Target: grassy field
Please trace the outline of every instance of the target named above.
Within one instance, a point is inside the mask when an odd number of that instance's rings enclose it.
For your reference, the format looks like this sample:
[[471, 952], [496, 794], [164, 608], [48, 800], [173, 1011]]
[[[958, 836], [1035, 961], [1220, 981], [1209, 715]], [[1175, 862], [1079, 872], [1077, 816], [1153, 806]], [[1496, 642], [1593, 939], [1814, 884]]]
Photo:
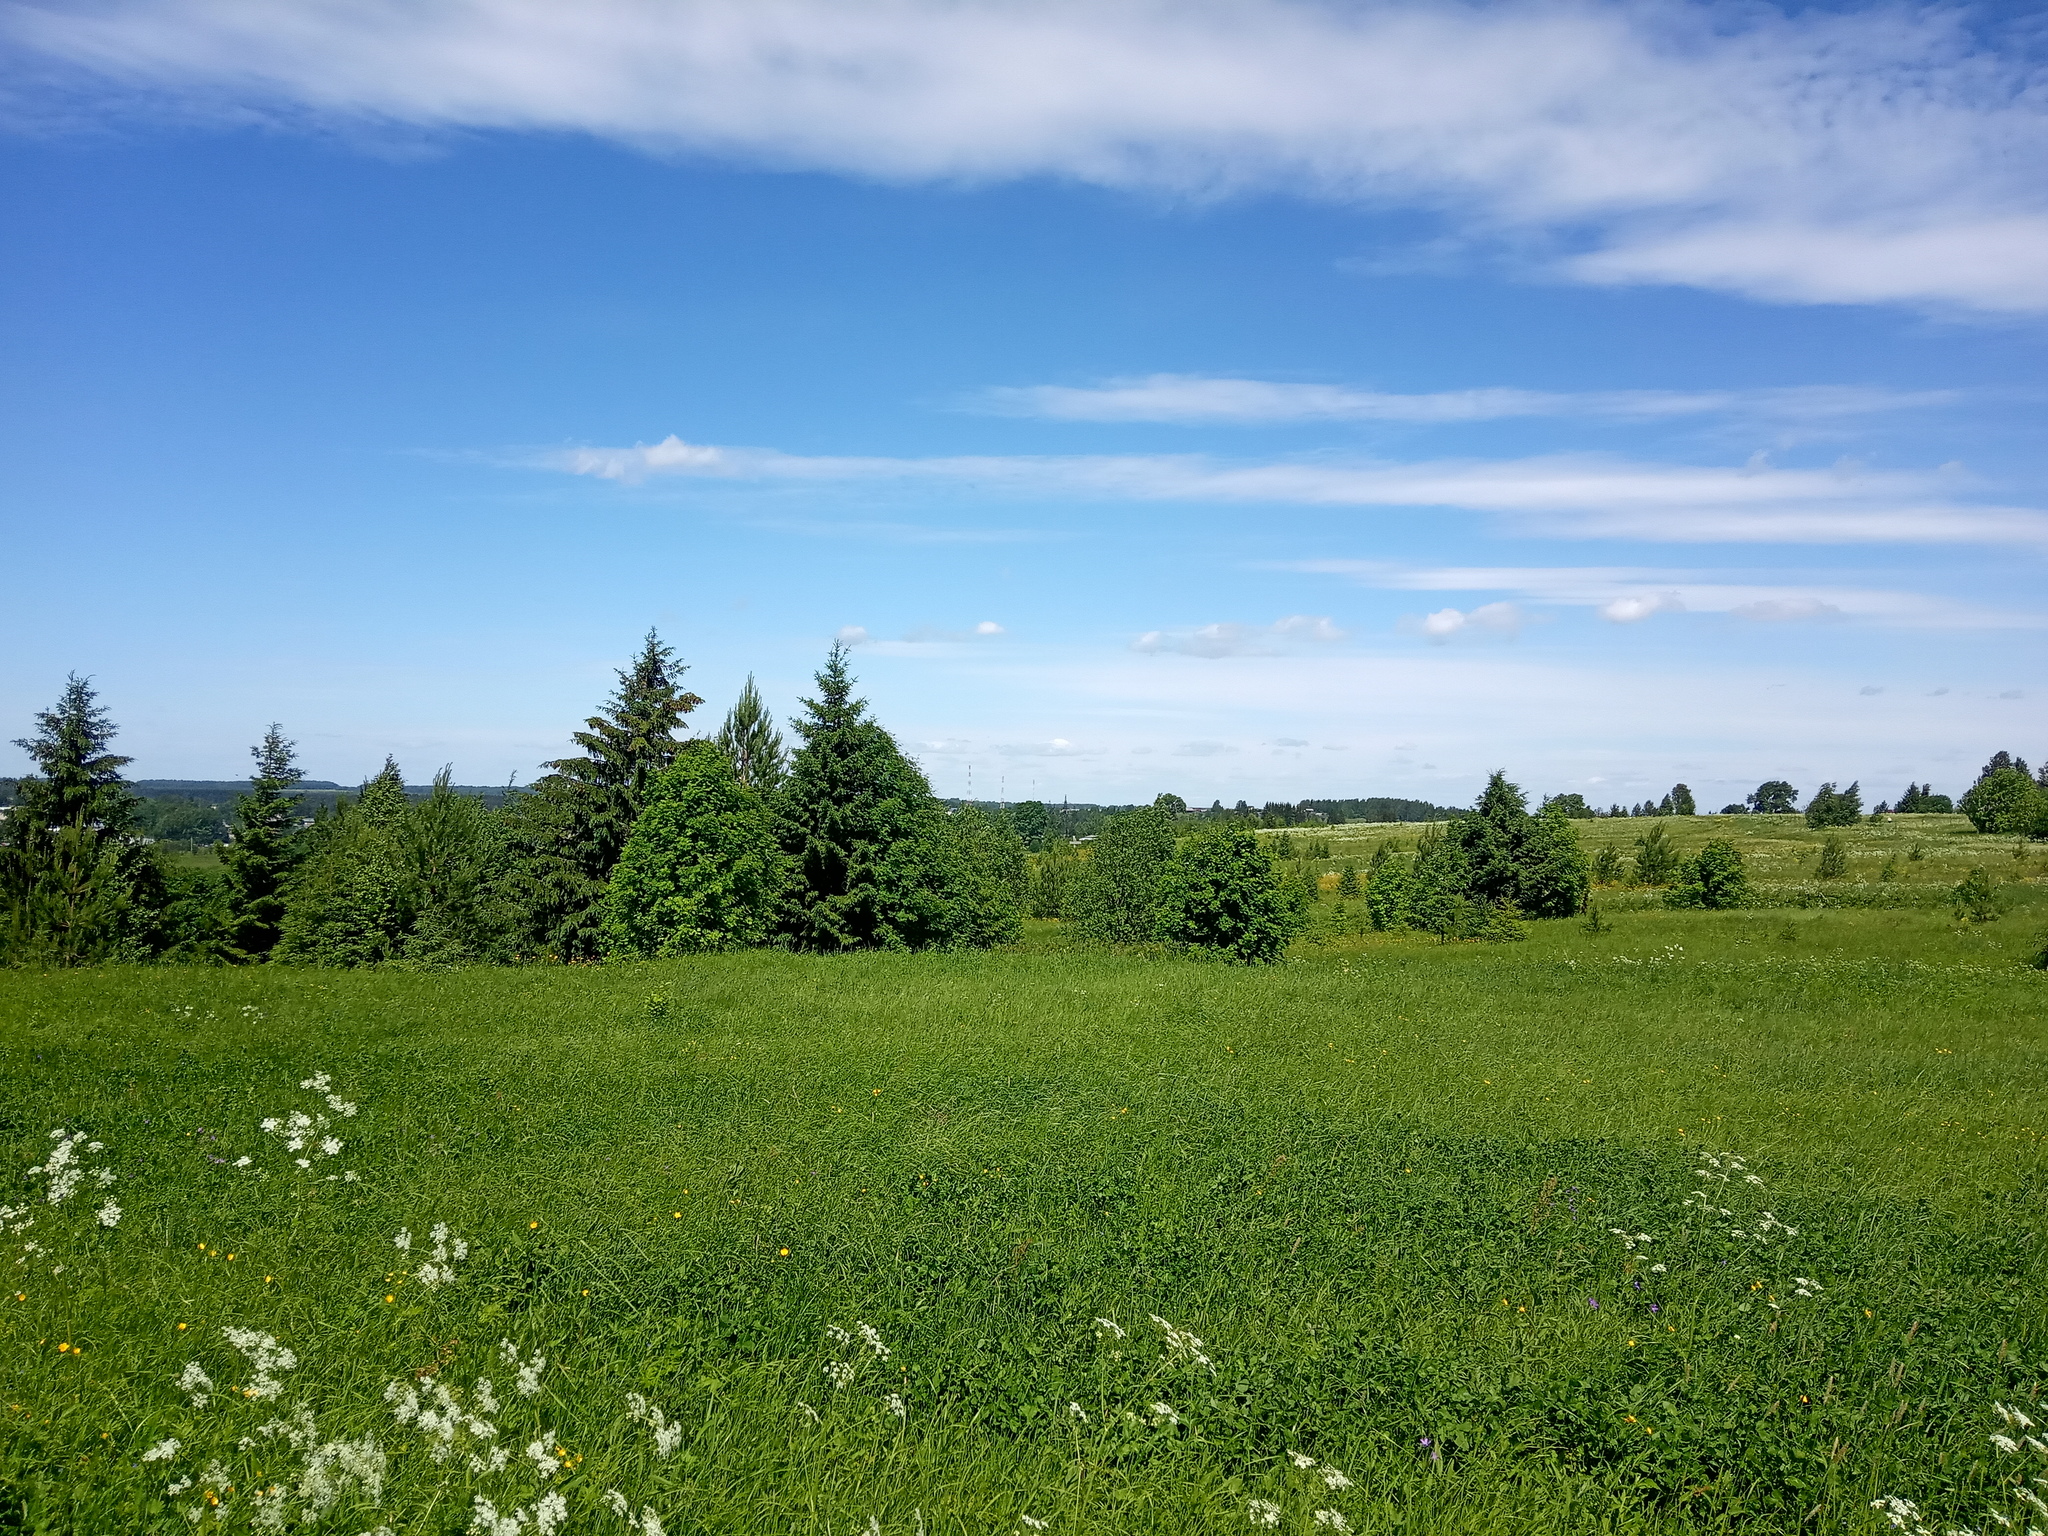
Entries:
[[[1858, 872], [1891, 837], [1909, 878], [1832, 883], [1943, 886], [1996, 856], [2008, 909], [1999, 922], [1962, 928], [1934, 901], [1704, 913], [1619, 910], [1610, 932], [1533, 922], [1526, 944], [1439, 946], [1417, 937], [1329, 932], [1266, 971], [1070, 949], [1044, 925], [1019, 950], [978, 956], [732, 957], [631, 966], [415, 974], [147, 969], [0, 975], [0, 1151], [19, 1175], [68, 1145], [72, 1163], [14, 1184], [0, 1319], [0, 1529], [594, 1532], [1628, 1532], [1893, 1530], [1877, 1499], [1910, 1499], [1933, 1531], [2028, 1519], [2015, 1479], [2048, 1466], [1995, 1404], [2044, 1419], [2048, 974], [2032, 967], [2048, 912], [2035, 855], [1905, 819], [1856, 833]], [[1727, 818], [1797, 886], [1804, 826]], [[1410, 827], [1333, 835], [1342, 860]], [[294, 1151], [290, 1114], [326, 1117]], [[67, 1201], [46, 1198], [70, 1167], [87, 1170]]]

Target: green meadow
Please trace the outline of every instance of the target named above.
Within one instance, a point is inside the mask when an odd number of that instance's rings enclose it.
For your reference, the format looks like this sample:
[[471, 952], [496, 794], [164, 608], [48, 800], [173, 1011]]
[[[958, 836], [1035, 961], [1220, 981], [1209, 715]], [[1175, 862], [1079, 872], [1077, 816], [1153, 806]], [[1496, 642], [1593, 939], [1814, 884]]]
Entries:
[[[1529, 922], [1525, 943], [1474, 944], [1364, 931], [1326, 888], [1311, 933], [1275, 968], [1076, 948], [1054, 923], [995, 953], [820, 957], [758, 952], [644, 964], [417, 971], [128, 967], [0, 974], [0, 1151], [10, 1169], [0, 1319], [0, 1530], [685, 1533], [1990, 1531], [2033, 1521], [2048, 1354], [2043, 1135], [2048, 1132], [2048, 896], [2041, 853], [1937, 816], [1853, 829], [1847, 877], [1815, 879], [1819, 837], [1792, 818], [1663, 820], [1683, 849], [1732, 835], [1770, 907], [1681, 913], [1624, 884], [1596, 891], [1608, 922]], [[1418, 828], [1342, 827], [1302, 863], [1323, 877]], [[1978, 864], [2000, 881], [1997, 922], [1959, 924], [1945, 893]], [[1645, 822], [1579, 823], [1590, 850], [1643, 833]]]

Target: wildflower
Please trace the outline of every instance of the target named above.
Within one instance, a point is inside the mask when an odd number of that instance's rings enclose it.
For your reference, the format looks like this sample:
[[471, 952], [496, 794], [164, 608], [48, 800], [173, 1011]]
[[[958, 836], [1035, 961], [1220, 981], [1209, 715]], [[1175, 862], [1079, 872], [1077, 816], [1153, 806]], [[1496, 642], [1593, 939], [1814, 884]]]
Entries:
[[1297, 1469], [1306, 1470], [1315, 1466], [1315, 1459], [1297, 1451], [1290, 1451], [1288, 1455], [1290, 1460]]
[[1342, 1491], [1353, 1486], [1352, 1480], [1342, 1472], [1332, 1467], [1326, 1466], [1322, 1470], [1322, 1475], [1327, 1488], [1333, 1491]]
[[1667, 1273], [1667, 1266], [1662, 1263], [1651, 1265], [1649, 1272], [1655, 1274]]
[[855, 1374], [855, 1366], [843, 1361], [830, 1361], [823, 1366], [823, 1373], [836, 1389], [843, 1389], [851, 1383]]
[[1989, 1438], [1991, 1444], [2003, 1454], [2017, 1454], [2020, 1448], [2019, 1442], [2006, 1435], [1994, 1432]]
[[899, 1393], [891, 1392], [884, 1396], [883, 1403], [886, 1410], [901, 1420], [907, 1420], [907, 1405], [905, 1400]]
[[321, 1141], [320, 1146], [323, 1153], [328, 1156], [337, 1155], [342, 1149], [343, 1144], [338, 1138], [328, 1137]]
[[1126, 1330], [1110, 1319], [1105, 1317], [1098, 1317], [1093, 1320], [1097, 1329], [1121, 1341], [1127, 1337]]
[[857, 1323], [857, 1331], [865, 1345], [877, 1359], [886, 1359], [890, 1357], [891, 1351], [882, 1341], [877, 1330], [865, 1322]]
[[246, 1168], [252, 1165], [253, 1158], [245, 1155], [234, 1160], [232, 1166], [239, 1168]]
[[1153, 1314], [1150, 1319], [1163, 1330], [1169, 1355], [1214, 1370], [1213, 1362], [1204, 1352], [1204, 1342], [1188, 1331], [1177, 1328], [1158, 1315]]
[[1163, 1401], [1155, 1401], [1149, 1408], [1149, 1413], [1155, 1426], [1178, 1426], [1184, 1422], [1181, 1415], [1168, 1404]]
[[1070, 1401], [1067, 1406], [1068, 1412], [1070, 1417], [1082, 1423], [1088, 1423], [1088, 1416], [1077, 1402]]
[[117, 1226], [123, 1214], [122, 1208], [115, 1201], [109, 1200], [102, 1205], [96, 1213], [97, 1222], [103, 1227], [111, 1229]]
[[324, 1093], [330, 1090], [331, 1084], [330, 1076], [325, 1072], [319, 1072], [308, 1078], [301, 1081], [299, 1085], [302, 1090], [311, 1090]]
[[1021, 1515], [1020, 1522], [1030, 1530], [1039, 1531], [1048, 1529], [1050, 1522], [1046, 1520], [1037, 1518], [1027, 1515]]
[[1276, 1502], [1261, 1498], [1251, 1498], [1248, 1503], [1248, 1515], [1254, 1527], [1273, 1528], [1279, 1525], [1281, 1514], [1281, 1507]]
[[543, 1478], [552, 1477], [564, 1463], [549, 1449], [554, 1438], [550, 1430], [525, 1447], [525, 1454], [534, 1464]]
[[637, 1393], [629, 1393], [627, 1397], [628, 1415], [632, 1421], [646, 1424], [654, 1434], [658, 1458], [665, 1459], [681, 1441], [684, 1431], [682, 1423], [670, 1423], [661, 1408]]
[[145, 1462], [164, 1461], [174, 1456], [181, 1447], [181, 1441], [174, 1437], [166, 1439], [144, 1451], [140, 1459]]
[[2033, 1421], [2023, 1413], [2016, 1409], [2000, 1403], [1993, 1403], [1994, 1410], [2009, 1427], [2026, 1430], [2033, 1428]]
[[191, 1407], [202, 1408], [207, 1405], [214, 1385], [198, 1362], [190, 1362], [177, 1379], [178, 1388], [187, 1394]]
[[806, 1417], [808, 1423], [815, 1426], [821, 1422], [821, 1416], [813, 1406], [802, 1400], [797, 1400], [796, 1406]]
[[251, 1385], [243, 1390], [247, 1396], [260, 1399], [274, 1398], [282, 1392], [282, 1383], [277, 1377], [295, 1368], [298, 1363], [296, 1355], [270, 1335], [251, 1329], [227, 1327], [221, 1331], [229, 1342], [250, 1361], [253, 1372]]
[[1313, 1512], [1314, 1523], [1319, 1527], [1324, 1527], [1339, 1533], [1347, 1533], [1350, 1529], [1347, 1519], [1341, 1512], [1333, 1509], [1318, 1509]]

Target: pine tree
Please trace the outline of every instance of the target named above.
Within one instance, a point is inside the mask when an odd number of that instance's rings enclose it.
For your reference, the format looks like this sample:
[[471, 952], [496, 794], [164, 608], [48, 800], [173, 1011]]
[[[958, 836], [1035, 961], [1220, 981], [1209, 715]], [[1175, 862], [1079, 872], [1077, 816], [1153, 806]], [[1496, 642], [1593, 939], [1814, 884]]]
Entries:
[[507, 894], [519, 912], [523, 948], [564, 961], [596, 959], [602, 950], [602, 897], [654, 779], [675, 762], [686, 715], [704, 701], [677, 684], [685, 668], [651, 630], [638, 657], [619, 675], [618, 689], [572, 738], [583, 754], [547, 763], [552, 772], [507, 806], [506, 823], [513, 867]]
[[1853, 826], [1862, 818], [1860, 783], [1852, 782], [1846, 789], [1837, 790], [1832, 782], [1826, 782], [1817, 790], [1803, 813], [1809, 828], [1823, 829]]
[[234, 837], [222, 857], [227, 871], [227, 909], [219, 952], [229, 961], [244, 963], [266, 959], [279, 940], [286, 909], [285, 884], [297, 857], [296, 821], [299, 797], [287, 793], [302, 777], [294, 758], [294, 744], [282, 737], [279, 725], [272, 723], [261, 743], [251, 749], [258, 770], [251, 776], [251, 792], [237, 800]]
[[783, 741], [750, 673], [742, 690], [716, 736], [716, 744], [731, 763], [740, 783], [760, 795], [773, 794], [787, 769], [787, 755]]
[[15, 803], [0, 826], [0, 954], [13, 961], [76, 965], [107, 959], [138, 958], [151, 948], [154, 919], [164, 900], [164, 879], [156, 859], [130, 831], [137, 801], [120, 774], [131, 760], [106, 750], [116, 730], [88, 681], [72, 674], [55, 708], [37, 714], [37, 735], [14, 743], [28, 753], [39, 772], [18, 780]]
[[1342, 869], [1336, 889], [1336, 893], [1340, 899], [1352, 899], [1360, 895], [1363, 890], [1355, 863], [1347, 862]]

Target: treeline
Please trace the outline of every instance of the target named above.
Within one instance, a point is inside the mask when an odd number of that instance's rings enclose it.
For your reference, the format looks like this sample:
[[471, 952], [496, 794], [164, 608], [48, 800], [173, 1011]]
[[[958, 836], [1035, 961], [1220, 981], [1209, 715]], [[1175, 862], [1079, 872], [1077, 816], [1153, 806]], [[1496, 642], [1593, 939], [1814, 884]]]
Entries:
[[[666, 956], [770, 945], [813, 951], [987, 947], [1016, 940], [1032, 893], [1017, 818], [938, 802], [923, 774], [855, 696], [844, 647], [834, 647], [785, 743], [751, 679], [714, 738], [686, 739], [687, 718], [703, 701], [682, 688], [675, 654], [652, 634], [614, 692], [545, 777], [496, 806], [456, 790], [444, 772], [424, 794], [409, 790], [393, 760], [354, 794], [305, 810], [293, 744], [274, 725], [257, 747], [249, 790], [236, 799], [219, 869], [184, 868], [144, 836], [141, 803], [110, 745], [116, 730], [88, 682], [75, 676], [23, 746], [38, 771], [18, 781], [0, 828], [0, 960], [69, 966], [106, 961], [428, 966]], [[1153, 938], [1251, 960], [1271, 960], [1300, 927], [1281, 880], [1246, 827], [1227, 821], [1177, 837], [1171, 815], [1157, 812], [1166, 828], [1162, 864], [1145, 872], [1145, 920], [1101, 924], [1103, 936]], [[1132, 890], [1121, 886], [1097, 907], [1122, 912]], [[1048, 821], [1036, 835], [1071, 853]]]
[[[2001, 750], [1982, 768], [1971, 789], [1958, 801], [1933, 792], [1931, 784], [1910, 783], [1895, 801], [1878, 803], [1869, 814], [1874, 818], [1894, 814], [1965, 814], [1979, 832], [2019, 832], [2048, 837], [2048, 759], [2037, 778], [2031, 775], [2025, 759]], [[1796, 787], [1787, 780], [1763, 781], [1744, 801], [1725, 805], [1718, 814], [1802, 815], [1809, 826], [1822, 829], [1854, 826], [1865, 816], [1860, 781], [1841, 789], [1832, 781], [1820, 784], [1802, 811]], [[1589, 805], [1579, 792], [1545, 797], [1541, 806], [1556, 809], [1569, 818], [1692, 816], [1698, 814], [1692, 790], [1679, 782], [1657, 802], [1646, 800], [1630, 806], [1614, 804], [1604, 811]]]

